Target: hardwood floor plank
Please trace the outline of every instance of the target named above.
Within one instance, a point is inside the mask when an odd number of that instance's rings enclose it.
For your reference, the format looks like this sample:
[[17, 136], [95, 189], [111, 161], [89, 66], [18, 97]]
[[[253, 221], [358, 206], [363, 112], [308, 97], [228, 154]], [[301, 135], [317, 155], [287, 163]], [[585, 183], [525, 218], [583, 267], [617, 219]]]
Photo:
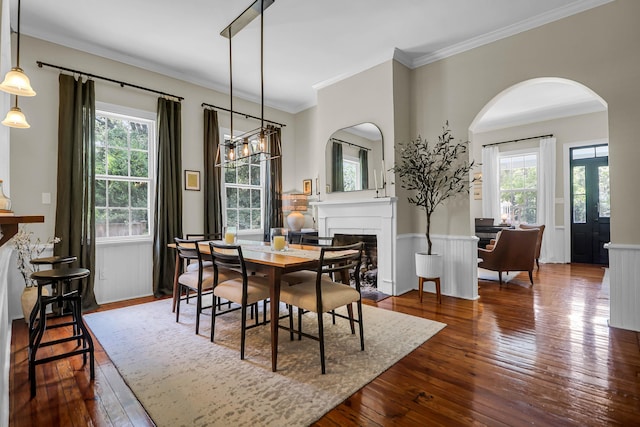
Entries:
[[[603, 269], [595, 265], [543, 265], [534, 274], [534, 287], [529, 286], [526, 272], [501, 287], [496, 281], [479, 281], [479, 300], [471, 301], [444, 296], [440, 305], [433, 294], [425, 293], [421, 305], [416, 291], [376, 302], [364, 300], [366, 304], [446, 323], [447, 327], [320, 419], [316, 426], [445, 426], [468, 425], [506, 426], [523, 425], [558, 426], [640, 425], [640, 333], [608, 327], [609, 308], [608, 291], [602, 287]], [[11, 350], [10, 395], [10, 426], [56, 425], [153, 426], [152, 422], [126, 385], [100, 344], [96, 341], [96, 381], [89, 381], [88, 366], [83, 366], [81, 357], [70, 358], [37, 367], [38, 395], [30, 401], [26, 355], [27, 327], [21, 320], [13, 323]], [[147, 298], [104, 305], [101, 311], [154, 300]]]

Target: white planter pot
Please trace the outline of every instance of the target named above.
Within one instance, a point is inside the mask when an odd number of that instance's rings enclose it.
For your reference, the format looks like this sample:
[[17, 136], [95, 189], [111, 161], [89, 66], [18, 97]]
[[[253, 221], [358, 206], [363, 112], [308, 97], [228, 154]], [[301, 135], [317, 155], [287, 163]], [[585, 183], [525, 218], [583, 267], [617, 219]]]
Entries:
[[441, 255], [437, 254], [428, 255], [426, 252], [415, 252], [416, 274], [418, 277], [429, 278], [438, 278], [442, 276], [443, 266], [443, 259]]

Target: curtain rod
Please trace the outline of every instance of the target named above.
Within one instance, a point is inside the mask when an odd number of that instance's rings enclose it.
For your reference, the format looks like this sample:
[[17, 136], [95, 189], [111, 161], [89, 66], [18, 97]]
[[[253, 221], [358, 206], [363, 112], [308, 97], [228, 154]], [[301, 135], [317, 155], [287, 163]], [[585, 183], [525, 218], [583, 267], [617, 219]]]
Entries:
[[[207, 107], [213, 109], [223, 110], [224, 111], [231, 112], [231, 110], [226, 108], [206, 103], [202, 103], [200, 107]], [[259, 117], [237, 111], [234, 110], [233, 113], [236, 114], [244, 116], [246, 118], [250, 118], [258, 120], [263, 120]], [[286, 125], [273, 121], [265, 119], [264, 118], [264, 122], [266, 122], [277, 125], [281, 127], [286, 127]]]
[[553, 137], [553, 134], [549, 134], [545, 135], [535, 136], [530, 137], [517, 139], [486, 144], [482, 145], [482, 147], [492, 146], [497, 145], [514, 142], [524, 141], [527, 140], [545, 138], [549, 137]]
[[372, 151], [372, 149], [370, 148], [364, 147], [353, 143], [335, 138], [329, 138], [333, 141], [343, 143], [360, 148], [368, 151]]
[[118, 84], [122, 87], [127, 86], [139, 89], [158, 94], [169, 97], [174, 98], [180, 101], [185, 99], [182, 97], [151, 89], [137, 85], [101, 76], [56, 65], [45, 63], [41, 61], [35, 61], [40, 69], [45, 66], [69, 72], [76, 74], [83, 75], [88, 77], [100, 79], [114, 83]]

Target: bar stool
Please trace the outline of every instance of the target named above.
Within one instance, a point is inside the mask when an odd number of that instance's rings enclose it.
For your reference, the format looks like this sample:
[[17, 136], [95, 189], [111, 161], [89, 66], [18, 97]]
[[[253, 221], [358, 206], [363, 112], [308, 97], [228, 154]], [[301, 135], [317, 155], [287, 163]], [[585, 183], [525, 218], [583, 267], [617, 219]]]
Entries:
[[[77, 256], [53, 256], [49, 257], [42, 257], [29, 260], [32, 265], [40, 266], [45, 265], [50, 265], [54, 268], [58, 268], [63, 265], [69, 265], [77, 260]], [[29, 324], [30, 344], [31, 342], [31, 336], [35, 326], [35, 322], [37, 319], [39, 312], [39, 302], [42, 295], [42, 286], [38, 286], [38, 294], [35, 306], [30, 314]], [[57, 289], [57, 283], [52, 283], [52, 294], [56, 295], [60, 292], [64, 292], [64, 289]]]
[[[60, 284], [58, 295], [44, 296], [39, 289], [39, 298], [34, 309], [39, 311], [39, 319], [34, 324], [34, 329], [30, 333], [28, 362], [29, 366], [29, 375], [31, 390], [31, 398], [36, 395], [36, 383], [35, 366], [63, 358], [83, 354], [83, 364], [86, 364], [87, 353], [89, 355], [91, 380], [95, 379], [94, 356], [94, 347], [92, 338], [82, 318], [82, 296], [80, 290], [64, 290], [62, 284], [86, 278], [90, 275], [90, 270], [83, 268], [53, 268], [55, 269], [34, 272], [31, 276], [36, 282], [39, 288], [46, 285], [58, 286]], [[71, 320], [69, 321], [48, 326], [46, 311], [49, 304], [58, 304], [59, 308], [65, 303], [69, 304], [71, 311]], [[55, 354], [51, 356], [38, 359], [37, 352], [42, 347], [60, 344], [74, 340], [78, 342], [76, 349]], [[45, 342], [42, 339], [46, 330], [66, 326], [73, 326], [73, 332], [71, 336]], [[31, 314], [30, 319], [38, 316]]]

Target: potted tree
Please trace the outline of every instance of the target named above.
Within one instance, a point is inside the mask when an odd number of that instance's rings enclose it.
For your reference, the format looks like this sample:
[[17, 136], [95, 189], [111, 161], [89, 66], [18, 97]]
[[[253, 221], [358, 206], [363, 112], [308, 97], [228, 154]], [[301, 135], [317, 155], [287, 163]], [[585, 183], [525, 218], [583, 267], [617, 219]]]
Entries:
[[468, 142], [455, 142], [447, 120], [436, 143], [430, 143], [420, 137], [407, 143], [400, 145], [399, 159], [394, 166], [393, 170], [398, 177], [402, 188], [412, 192], [408, 199], [410, 203], [419, 207], [425, 211], [426, 225], [427, 253], [421, 252], [416, 253], [416, 272], [419, 277], [428, 278], [436, 278], [441, 277], [443, 261], [441, 255], [432, 254], [431, 225], [431, 218], [436, 209], [447, 200], [463, 193], [468, 193], [470, 185], [473, 181], [468, 177], [475, 163], [467, 160]]

